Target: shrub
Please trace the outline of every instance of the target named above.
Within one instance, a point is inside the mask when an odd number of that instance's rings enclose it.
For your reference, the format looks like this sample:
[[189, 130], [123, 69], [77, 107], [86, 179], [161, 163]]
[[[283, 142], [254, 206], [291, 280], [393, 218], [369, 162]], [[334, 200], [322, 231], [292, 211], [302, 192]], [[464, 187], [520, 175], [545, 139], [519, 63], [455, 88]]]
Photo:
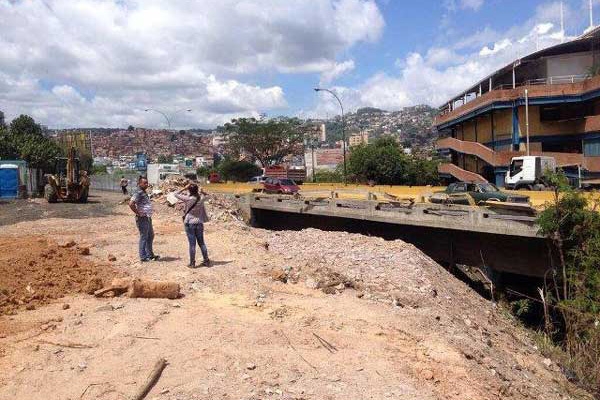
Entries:
[[214, 170], [208, 167], [200, 166], [202, 167], [198, 167], [196, 172], [198, 177], [208, 177], [211, 172]]
[[339, 167], [335, 170], [315, 170], [315, 181], [319, 183], [338, 183], [343, 182], [343, 173], [339, 171]]
[[218, 171], [221, 176], [222, 180], [229, 180], [239, 182], [247, 182], [253, 177], [261, 174], [262, 170], [254, 164], [246, 161], [237, 161], [229, 159], [225, 159], [219, 164]]
[[557, 262], [548, 278], [547, 302], [556, 310], [555, 331], [549, 333], [565, 351], [566, 356], [563, 362], [575, 375], [582, 385], [600, 396], [600, 216], [597, 202], [592, 204], [587, 197], [569, 187], [566, 177], [560, 172], [550, 176], [550, 181], [555, 189], [553, 203], [548, 205], [538, 218], [541, 233], [548, 237], [557, 255]]

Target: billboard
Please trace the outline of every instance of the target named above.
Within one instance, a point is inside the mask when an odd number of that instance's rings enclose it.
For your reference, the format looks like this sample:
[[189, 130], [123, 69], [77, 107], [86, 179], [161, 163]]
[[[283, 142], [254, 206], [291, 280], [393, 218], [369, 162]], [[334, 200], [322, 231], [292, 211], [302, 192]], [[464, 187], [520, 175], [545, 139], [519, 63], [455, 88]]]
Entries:
[[145, 153], [136, 153], [135, 165], [135, 169], [139, 171], [146, 171], [147, 169], [147, 157]]

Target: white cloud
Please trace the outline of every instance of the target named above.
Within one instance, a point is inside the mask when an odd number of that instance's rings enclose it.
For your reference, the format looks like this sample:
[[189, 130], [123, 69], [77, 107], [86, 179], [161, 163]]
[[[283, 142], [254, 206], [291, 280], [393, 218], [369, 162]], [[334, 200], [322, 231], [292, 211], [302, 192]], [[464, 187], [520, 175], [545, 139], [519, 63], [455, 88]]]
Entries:
[[211, 0], [196, 1], [176, 0], [16, 0], [0, 2], [0, 49], [0, 108], [10, 118], [20, 113], [30, 113], [39, 118], [40, 122], [52, 126], [124, 126], [134, 122], [141, 125], [155, 123], [155, 116], [139, 111], [149, 107], [164, 109], [192, 108], [194, 112], [178, 116], [179, 126], [210, 126], [238, 115], [254, 115], [264, 111], [278, 112], [288, 106], [280, 86], [262, 86], [256, 83], [256, 76], [273, 73], [316, 73], [330, 81], [354, 68], [353, 60], [336, 63], [337, 59], [358, 43], [377, 41], [381, 36], [385, 23], [374, 0]]
[[[520, 57], [546, 47], [560, 43], [564, 39], [556, 20], [560, 14], [548, 15], [541, 6], [534, 16], [520, 25], [503, 32], [496, 32], [488, 28], [447, 47], [435, 46], [422, 53], [411, 53], [396, 61], [397, 73], [379, 72], [353, 88], [340, 87], [336, 88], [348, 110], [369, 106], [392, 110], [417, 104], [426, 104], [438, 106], [471, 86], [491, 73]], [[316, 109], [316, 115], [339, 113], [337, 104], [329, 96], [321, 96]], [[485, 43], [479, 36], [483, 32], [486, 39], [494, 39]], [[570, 10], [565, 6], [565, 15], [571, 15]], [[550, 7], [555, 8], [555, 4], [551, 2]]]
[[470, 9], [477, 10], [483, 5], [484, 1], [485, 0], [461, 0], [461, 8], [466, 9]]
[[493, 44], [492, 48], [485, 46], [480, 50], [479, 55], [483, 57], [488, 56], [490, 56], [498, 53], [512, 46], [512, 43], [510, 39], [506, 38], [505, 38]]
[[448, 10], [452, 12], [457, 11], [458, 8], [463, 9], [469, 9], [477, 11], [484, 4], [484, 0], [444, 0], [444, 7]]
[[321, 74], [320, 84], [325, 84], [330, 83], [339, 77], [348, 72], [354, 70], [355, 64], [353, 60], [349, 60], [339, 63], [334, 63], [329, 70], [325, 71]]

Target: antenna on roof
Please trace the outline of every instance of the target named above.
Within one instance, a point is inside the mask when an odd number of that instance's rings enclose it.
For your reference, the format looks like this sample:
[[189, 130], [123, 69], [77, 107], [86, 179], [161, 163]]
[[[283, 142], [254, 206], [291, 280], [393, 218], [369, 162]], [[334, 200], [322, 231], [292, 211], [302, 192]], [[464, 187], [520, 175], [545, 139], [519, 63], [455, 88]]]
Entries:
[[563, 1], [561, 1], [560, 4], [560, 15], [561, 21], [560, 19], [561, 25], [561, 43], [564, 43], [565, 37], [564, 18], [564, 12], [563, 5]]
[[593, 19], [593, 1], [591, 0], [589, 0], [589, 12], [590, 24], [589, 28], [590, 30], [594, 28]]

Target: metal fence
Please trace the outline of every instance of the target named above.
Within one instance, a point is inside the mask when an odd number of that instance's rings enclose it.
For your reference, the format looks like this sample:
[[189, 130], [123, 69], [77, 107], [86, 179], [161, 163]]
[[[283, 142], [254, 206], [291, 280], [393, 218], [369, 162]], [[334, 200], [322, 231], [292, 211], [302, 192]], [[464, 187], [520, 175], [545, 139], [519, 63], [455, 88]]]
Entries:
[[128, 189], [131, 192], [132, 189], [136, 187], [139, 174], [133, 173], [127, 174], [107, 174], [91, 175], [91, 190], [116, 191], [121, 191], [120, 181], [123, 176], [129, 180], [129, 184]]
[[[518, 87], [526, 86], [545, 85], [572, 84], [582, 82], [591, 78], [591, 76], [587, 74], [582, 74], [580, 75], [554, 76], [549, 77], [545, 78], [535, 79], [528, 80], [520, 83], [516, 83], [515, 86]], [[513, 89], [513, 85], [511, 83], [507, 84], [504, 84], [494, 87], [494, 90]]]

